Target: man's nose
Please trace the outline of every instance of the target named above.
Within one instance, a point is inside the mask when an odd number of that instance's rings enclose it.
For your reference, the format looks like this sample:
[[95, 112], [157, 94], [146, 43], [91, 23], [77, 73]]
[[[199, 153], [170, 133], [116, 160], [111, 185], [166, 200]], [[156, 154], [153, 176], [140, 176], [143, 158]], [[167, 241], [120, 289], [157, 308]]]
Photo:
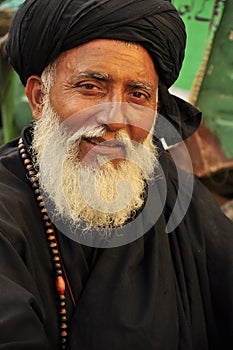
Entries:
[[102, 125], [104, 124], [105, 125], [112, 131], [126, 128], [127, 124], [127, 102], [108, 102], [110, 103], [104, 103], [102, 112], [97, 116], [97, 122]]

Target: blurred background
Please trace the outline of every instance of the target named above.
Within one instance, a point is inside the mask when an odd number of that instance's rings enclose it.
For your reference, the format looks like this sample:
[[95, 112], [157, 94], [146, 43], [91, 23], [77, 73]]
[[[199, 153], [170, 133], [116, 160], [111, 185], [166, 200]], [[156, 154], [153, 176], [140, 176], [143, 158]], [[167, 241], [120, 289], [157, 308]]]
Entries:
[[[197, 132], [185, 142], [192, 161], [192, 169], [187, 169], [182, 147], [178, 144], [174, 146], [179, 165], [187, 171], [192, 172], [208, 187], [226, 214], [233, 220], [233, 0], [172, 0], [173, 5], [177, 8], [186, 26], [187, 32], [187, 46], [185, 60], [179, 78], [171, 89], [172, 93], [181, 97], [190, 102], [203, 112], [203, 123]], [[9, 28], [13, 15], [23, 0], [0, 0], [0, 144], [4, 143], [20, 134], [20, 130], [32, 118], [27, 100], [24, 92], [24, 88], [16, 75], [9, 65], [5, 50], [5, 44]]]

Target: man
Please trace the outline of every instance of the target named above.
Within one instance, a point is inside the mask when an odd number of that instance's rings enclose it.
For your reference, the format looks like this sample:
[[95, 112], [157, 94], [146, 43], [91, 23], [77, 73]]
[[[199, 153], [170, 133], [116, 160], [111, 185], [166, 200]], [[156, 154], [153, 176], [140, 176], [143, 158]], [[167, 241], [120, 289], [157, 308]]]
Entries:
[[96, 1], [70, 0], [30, 0], [25, 2], [16, 15], [11, 27], [7, 48], [10, 61], [25, 85], [35, 123], [25, 128], [20, 139], [13, 141], [1, 148], [0, 188], [1, 204], [0, 210], [1, 252], [0, 344], [2, 349], [123, 349], [150, 350], [225, 349], [233, 344], [232, 259], [232, 225], [202, 186], [177, 168], [166, 156], [162, 147], [177, 142], [193, 133], [200, 123], [200, 113], [185, 102], [169, 94], [168, 89], [178, 76], [184, 55], [185, 31], [180, 17], [170, 2], [162, 0], [125, 1], [105, 0]]

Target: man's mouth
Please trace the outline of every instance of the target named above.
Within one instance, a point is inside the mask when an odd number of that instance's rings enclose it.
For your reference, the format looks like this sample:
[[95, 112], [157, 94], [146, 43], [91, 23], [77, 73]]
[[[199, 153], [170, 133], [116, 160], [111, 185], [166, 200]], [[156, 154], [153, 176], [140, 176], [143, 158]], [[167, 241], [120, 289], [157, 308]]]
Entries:
[[119, 147], [123, 148], [126, 146], [120, 141], [115, 139], [109, 140], [105, 140], [101, 138], [95, 137], [84, 137], [83, 140], [90, 143], [94, 145], [102, 146], [103, 147]]
[[83, 136], [79, 147], [79, 158], [81, 161], [84, 160], [84, 162], [93, 166], [99, 166], [99, 156], [103, 156], [108, 158], [114, 165], [114, 166], [118, 164], [119, 160], [125, 159], [126, 155], [126, 146], [121, 140], [113, 139], [106, 140], [102, 137], [98, 136], [87, 137], [89, 136]]

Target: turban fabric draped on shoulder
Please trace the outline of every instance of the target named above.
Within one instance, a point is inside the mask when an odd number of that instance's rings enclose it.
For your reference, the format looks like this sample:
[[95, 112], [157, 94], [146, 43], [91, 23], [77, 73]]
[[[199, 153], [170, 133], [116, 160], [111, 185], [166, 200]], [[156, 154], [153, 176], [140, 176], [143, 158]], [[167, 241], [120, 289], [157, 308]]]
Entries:
[[[175, 127], [183, 139], [192, 134], [200, 124], [201, 113], [189, 104], [173, 96], [168, 92], [168, 88], [174, 83], [178, 76], [183, 62], [186, 40], [185, 27], [178, 13], [170, 1], [162, 0], [27, 0], [21, 5], [14, 18], [10, 30], [7, 45], [7, 51], [11, 64], [19, 75], [24, 85], [32, 74], [41, 75], [46, 66], [57, 58], [60, 53], [92, 40], [101, 38], [121, 40], [139, 43], [149, 52], [153, 60], [160, 79], [160, 97], [162, 101], [162, 109], [160, 113], [166, 117]], [[167, 143], [176, 143], [176, 139], [172, 137]]]

